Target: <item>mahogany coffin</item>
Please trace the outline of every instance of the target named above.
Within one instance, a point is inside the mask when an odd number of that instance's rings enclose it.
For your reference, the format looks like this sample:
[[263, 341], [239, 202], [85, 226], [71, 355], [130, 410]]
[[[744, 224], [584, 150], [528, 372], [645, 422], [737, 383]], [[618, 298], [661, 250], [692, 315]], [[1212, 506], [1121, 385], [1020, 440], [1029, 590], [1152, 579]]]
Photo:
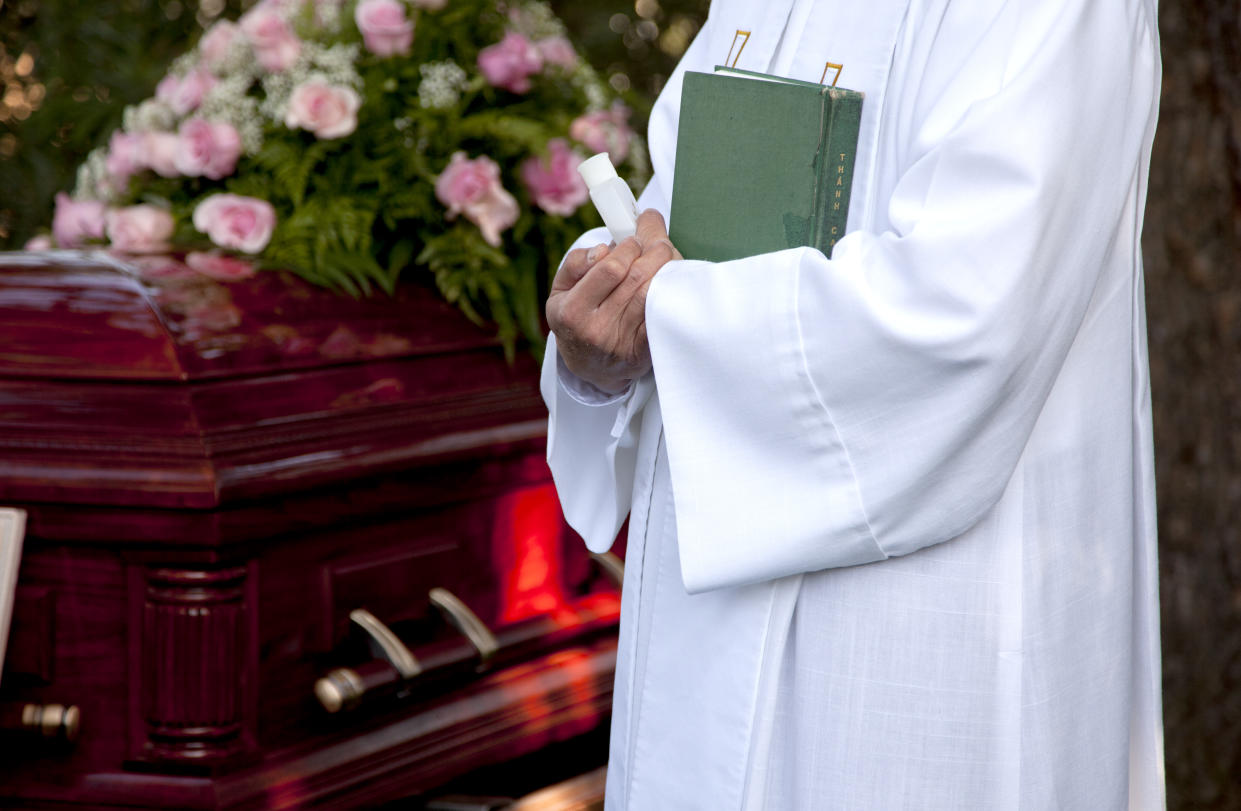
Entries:
[[619, 602], [614, 561], [592, 560], [561, 518], [545, 461], [545, 411], [537, 391], [537, 365], [522, 350], [509, 362], [492, 336], [420, 286], [358, 300], [312, 288], [286, 273], [268, 271], [227, 281], [203, 275], [176, 257], [120, 257], [96, 252], [0, 253], [0, 504], [28, 511], [27, 531], [0, 691], [0, 804], [24, 807], [170, 807], [205, 809], [370, 806], [428, 792], [475, 769], [587, 734], [595, 741], [609, 711]]

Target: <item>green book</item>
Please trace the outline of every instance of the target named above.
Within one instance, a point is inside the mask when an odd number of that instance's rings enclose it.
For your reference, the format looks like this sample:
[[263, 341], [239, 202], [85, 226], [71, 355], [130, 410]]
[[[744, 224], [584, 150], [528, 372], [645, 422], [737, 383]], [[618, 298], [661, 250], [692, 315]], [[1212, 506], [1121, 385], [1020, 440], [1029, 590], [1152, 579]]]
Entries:
[[828, 255], [845, 230], [863, 98], [860, 92], [728, 68], [717, 68], [715, 73], [687, 72], [684, 78], [670, 218], [670, 239], [687, 259], [723, 261], [794, 247], [813, 246]]

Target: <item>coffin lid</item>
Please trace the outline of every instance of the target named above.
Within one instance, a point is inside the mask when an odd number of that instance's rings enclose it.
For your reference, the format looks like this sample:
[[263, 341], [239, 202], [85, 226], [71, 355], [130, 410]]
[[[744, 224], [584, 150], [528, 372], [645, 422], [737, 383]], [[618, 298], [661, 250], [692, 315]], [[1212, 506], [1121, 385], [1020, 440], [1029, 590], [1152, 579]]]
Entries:
[[[425, 463], [447, 456], [485, 452], [496, 443], [540, 438], [545, 415], [537, 394], [534, 362], [523, 349], [514, 363], [507, 363], [491, 329], [473, 324], [433, 292], [417, 284], [402, 285], [396, 294], [354, 298], [311, 286], [289, 272], [265, 271], [228, 281], [200, 272], [193, 256], [127, 257], [101, 252], [0, 253], [0, 499], [211, 508], [236, 498], [270, 495]], [[225, 263], [223, 272], [245, 269]]]
[[0, 253], [0, 376], [182, 381], [267, 373], [347, 362], [445, 352], [496, 345], [494, 338], [428, 290], [414, 285], [403, 286], [391, 297], [383, 293], [357, 299], [302, 283], [292, 274], [267, 271], [226, 283], [194, 270], [179, 256], [123, 257], [103, 252], [60, 251], [41, 253]]

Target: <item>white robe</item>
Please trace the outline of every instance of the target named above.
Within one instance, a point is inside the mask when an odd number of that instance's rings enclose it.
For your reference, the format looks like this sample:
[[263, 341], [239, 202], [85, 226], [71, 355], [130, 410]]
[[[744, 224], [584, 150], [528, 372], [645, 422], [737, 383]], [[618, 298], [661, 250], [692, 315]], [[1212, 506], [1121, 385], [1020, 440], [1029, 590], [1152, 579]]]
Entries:
[[[709, 70], [726, 59], [739, 30], [752, 32], [736, 66], [818, 81], [826, 61], [844, 64], [839, 83], [866, 93], [848, 229], [830, 260], [807, 248], [722, 263], [671, 262], [654, 279], [645, 310], [655, 371], [617, 398], [606, 398], [565, 371], [551, 342], [542, 383], [550, 414], [548, 457], [568, 519], [595, 551], [607, 548], [628, 513], [630, 520], [606, 807], [615, 809], [1156, 809], [1164, 806], [1152, 449], [1139, 238], [1160, 79], [1154, 0], [872, 0], [715, 0], [709, 19], [656, 105], [648, 134], [655, 174], [640, 203], [669, 212], [682, 70]], [[593, 231], [579, 245], [608, 241]]]

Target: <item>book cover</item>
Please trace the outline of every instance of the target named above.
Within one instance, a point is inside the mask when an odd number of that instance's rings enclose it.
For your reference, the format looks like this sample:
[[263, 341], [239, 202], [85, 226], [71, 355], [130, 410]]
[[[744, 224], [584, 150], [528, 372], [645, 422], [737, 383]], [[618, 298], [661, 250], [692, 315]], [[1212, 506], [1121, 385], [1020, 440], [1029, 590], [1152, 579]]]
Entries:
[[855, 91], [732, 69], [717, 69], [716, 73], [688, 72], [684, 78], [670, 219], [670, 237], [685, 258], [722, 261], [795, 247], [812, 246], [828, 255], [845, 230], [863, 97]]

